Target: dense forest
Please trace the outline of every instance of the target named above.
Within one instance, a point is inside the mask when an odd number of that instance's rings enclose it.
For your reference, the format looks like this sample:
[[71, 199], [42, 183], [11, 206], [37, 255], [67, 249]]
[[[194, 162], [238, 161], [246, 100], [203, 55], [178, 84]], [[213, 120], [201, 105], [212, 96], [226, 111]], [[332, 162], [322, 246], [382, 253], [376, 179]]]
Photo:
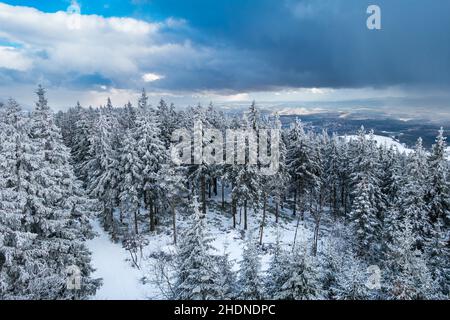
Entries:
[[[54, 114], [48, 105], [43, 87], [38, 87], [36, 106], [32, 112], [26, 112], [12, 99], [0, 107], [0, 299], [88, 299], [101, 284], [101, 279], [93, 279], [89, 251], [83, 242], [94, 236], [88, 220], [98, 218], [112, 239], [136, 254], [151, 241], [163, 223], [170, 221], [171, 235], [177, 250], [171, 258], [161, 257], [172, 269], [158, 268], [161, 288], [169, 299], [448, 299], [450, 279], [449, 233], [450, 213], [450, 184], [449, 165], [445, 155], [446, 141], [444, 130], [440, 130], [431, 150], [424, 149], [420, 138], [412, 152], [400, 152], [394, 146], [377, 145], [371, 132], [361, 128], [353, 139], [311, 129], [299, 119], [283, 130], [279, 150], [279, 170], [273, 175], [263, 175], [259, 165], [215, 164], [208, 163], [176, 165], [171, 159], [172, 134], [178, 129], [192, 130], [196, 121], [200, 121], [204, 128], [218, 129], [225, 134], [226, 129], [254, 130], [282, 128], [278, 115], [262, 116], [254, 102], [244, 114], [227, 115], [211, 105], [178, 109], [162, 100], [152, 107], [144, 90], [136, 105], [114, 106], [111, 100], [99, 108], [76, 106]], [[246, 242], [238, 272], [233, 269], [227, 253], [220, 255], [213, 254], [208, 224], [211, 206], [219, 208], [220, 214], [230, 220], [232, 228], [242, 228]], [[307, 220], [315, 235], [309, 243], [292, 243], [288, 248], [276, 241], [268, 270], [262, 272], [260, 257], [264, 244], [265, 229], [269, 221], [283, 225], [286, 214], [298, 222]], [[82, 273], [81, 290], [69, 290], [66, 285], [67, 267], [76, 265]], [[324, 223], [344, 226], [337, 232], [328, 235], [334, 245], [325, 248], [319, 244]], [[367, 271], [374, 267], [383, 270], [382, 284], [367, 285]], [[186, 221], [185, 226], [178, 225], [181, 215]], [[205, 138], [203, 144], [212, 143]]]

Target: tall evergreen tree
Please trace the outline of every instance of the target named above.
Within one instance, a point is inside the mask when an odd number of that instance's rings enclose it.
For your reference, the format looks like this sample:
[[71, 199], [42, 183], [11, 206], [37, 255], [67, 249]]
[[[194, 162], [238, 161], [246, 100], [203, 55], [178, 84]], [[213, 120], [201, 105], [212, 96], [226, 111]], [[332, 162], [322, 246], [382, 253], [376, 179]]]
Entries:
[[239, 299], [250, 300], [258, 300], [262, 299], [263, 295], [263, 290], [262, 281], [260, 273], [261, 265], [260, 259], [258, 251], [258, 247], [253, 237], [251, 232], [249, 232], [246, 239], [246, 245], [243, 251], [243, 255], [242, 260], [240, 263], [239, 280]]
[[410, 218], [406, 218], [399, 229], [395, 232], [393, 242], [390, 246], [389, 254], [387, 256], [388, 277], [387, 282], [387, 294], [389, 299], [410, 300], [414, 300], [433, 299], [437, 297], [436, 292], [436, 287], [433, 283], [432, 275], [427, 266], [423, 254], [419, 250], [415, 249], [416, 240], [413, 233], [413, 227], [409, 219]]
[[[13, 140], [5, 145], [11, 152], [5, 153], [7, 169], [15, 169], [8, 173], [2, 170], [2, 176], [8, 175], [6, 186], [0, 191], [2, 218], [0, 255], [5, 259], [0, 270], [3, 289], [1, 295], [6, 299], [77, 299], [84, 298], [95, 292], [98, 282], [91, 279], [90, 253], [83, 244], [84, 234], [82, 227], [86, 220], [82, 218], [89, 213], [79, 211], [82, 194], [79, 189], [69, 162], [69, 151], [63, 144], [59, 129], [55, 125], [53, 116], [47, 103], [44, 89], [40, 86], [37, 91], [38, 101], [30, 119], [29, 126], [23, 122], [19, 107], [11, 101], [7, 120]], [[81, 287], [77, 290], [72, 290], [67, 284], [68, 268], [77, 268], [82, 276]], [[75, 206], [78, 210], [75, 215]]]
[[114, 232], [114, 209], [118, 195], [118, 184], [120, 179], [118, 155], [115, 144], [114, 130], [118, 127], [117, 119], [107, 110], [103, 110], [95, 126], [95, 131], [91, 133], [90, 140], [90, 147], [89, 154], [92, 156], [83, 164], [83, 170], [89, 173], [88, 181], [87, 185], [89, 194], [99, 200], [102, 205], [102, 218], [105, 229]]
[[322, 294], [321, 289], [321, 285], [318, 276], [318, 271], [317, 266], [313, 260], [306, 254], [306, 250], [300, 253], [298, 249], [296, 249], [289, 255], [288, 263], [285, 267], [286, 269], [287, 279], [278, 292], [274, 296], [275, 299], [286, 300], [315, 300], [321, 297]]
[[205, 215], [199, 210], [199, 206], [196, 198], [193, 199], [193, 216], [190, 223], [181, 236], [176, 255], [177, 271], [176, 281], [174, 287], [174, 299], [185, 300], [213, 300], [221, 298], [222, 293], [215, 271], [215, 260], [211, 255], [213, 248], [211, 245], [212, 240], [207, 230]]

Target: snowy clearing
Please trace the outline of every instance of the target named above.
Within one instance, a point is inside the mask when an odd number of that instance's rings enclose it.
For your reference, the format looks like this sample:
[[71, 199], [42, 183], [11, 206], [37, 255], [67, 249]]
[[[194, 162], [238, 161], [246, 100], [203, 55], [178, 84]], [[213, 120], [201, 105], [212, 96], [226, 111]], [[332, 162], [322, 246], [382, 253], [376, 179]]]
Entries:
[[[121, 243], [113, 243], [109, 235], [103, 229], [98, 221], [94, 219], [91, 223], [96, 234], [95, 238], [87, 242], [87, 246], [92, 253], [92, 265], [96, 269], [92, 276], [94, 278], [103, 278], [103, 284], [92, 299], [101, 300], [127, 300], [164, 299], [159, 289], [153, 282], [155, 260], [152, 255], [160, 252], [173, 253], [175, 249], [173, 245], [170, 227], [161, 226], [156, 234], [147, 236], [150, 244], [143, 249], [143, 256], [139, 262], [141, 269], [136, 268], [132, 264], [128, 252], [122, 247]], [[208, 215], [208, 228], [213, 241], [213, 245], [216, 250], [214, 253], [218, 255], [222, 254], [226, 248], [234, 265], [234, 270], [238, 271], [238, 264], [242, 257], [242, 252], [244, 244], [244, 234], [239, 225], [236, 230], [231, 228], [231, 218], [212, 210]], [[261, 255], [262, 271], [267, 270], [276, 238], [278, 228], [281, 242], [285, 247], [290, 247], [294, 239], [297, 220], [290, 218], [291, 211], [285, 207], [285, 217], [278, 227], [274, 222], [270, 220], [264, 232], [263, 248]], [[306, 227], [310, 223], [306, 220], [300, 221], [297, 238], [297, 243], [306, 243], [312, 236], [311, 231]], [[186, 226], [186, 217], [181, 217], [178, 222], [180, 231]], [[258, 227], [253, 230], [254, 237], [258, 237]], [[253, 212], [249, 218], [256, 221], [257, 217]]]
[[[408, 148], [403, 144], [397, 141], [390, 137], [383, 136], [377, 135], [373, 135], [374, 140], [376, 141], [377, 145], [389, 147], [392, 146], [397, 149], [400, 153], [404, 153], [408, 154], [412, 152], [413, 152], [413, 150], [409, 148]], [[355, 135], [347, 135], [343, 137], [346, 141], [356, 140], [359, 137]], [[366, 138], [369, 139], [370, 135], [366, 135]]]
[[96, 270], [93, 274], [93, 278], [103, 278], [103, 285], [98, 289], [96, 295], [92, 298], [100, 300], [140, 300], [148, 298], [146, 288], [140, 281], [141, 275], [140, 271], [132, 267], [128, 259], [128, 254], [124, 248], [119, 244], [113, 243], [110, 239], [109, 235], [104, 231], [99, 222], [96, 220], [91, 223], [97, 235], [94, 239], [88, 241], [87, 245], [92, 253], [92, 264]]

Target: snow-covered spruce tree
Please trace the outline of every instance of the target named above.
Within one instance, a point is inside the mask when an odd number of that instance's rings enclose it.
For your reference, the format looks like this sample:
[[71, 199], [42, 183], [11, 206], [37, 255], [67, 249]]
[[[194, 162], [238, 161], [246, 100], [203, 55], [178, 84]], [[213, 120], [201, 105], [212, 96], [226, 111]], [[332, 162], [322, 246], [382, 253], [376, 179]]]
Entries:
[[121, 211], [120, 219], [122, 223], [125, 215], [127, 222], [128, 232], [132, 232], [135, 234], [139, 234], [139, 221], [138, 221], [143, 193], [141, 186], [143, 185], [142, 169], [143, 167], [142, 159], [138, 155], [136, 145], [137, 142], [133, 135], [132, 131], [128, 131], [125, 137], [122, 149], [120, 153], [120, 174], [121, 176], [119, 188], [120, 209]]
[[278, 171], [273, 175], [268, 176], [266, 186], [269, 190], [269, 194], [273, 199], [275, 203], [275, 217], [277, 224], [279, 219], [279, 214], [281, 203], [287, 191], [290, 179], [289, 170], [286, 163], [287, 152], [286, 145], [283, 138], [282, 133], [282, 127], [278, 112], [275, 117], [273, 128], [280, 131], [279, 154], [279, 160], [278, 158], [279, 166]]
[[[162, 165], [167, 162], [167, 152], [160, 138], [160, 133], [156, 117], [153, 110], [148, 107], [141, 106], [137, 112], [135, 124], [134, 128], [128, 131], [121, 153], [122, 180], [120, 197], [122, 209], [126, 212], [134, 215], [135, 231], [138, 234], [138, 214], [142, 201], [149, 212], [149, 230], [154, 232], [156, 224], [156, 201], [159, 197], [157, 179], [159, 179], [158, 173], [161, 169]], [[144, 104], [141, 100], [140, 105]]]
[[88, 179], [88, 174], [87, 170], [83, 167], [86, 162], [92, 157], [91, 151], [93, 150], [91, 147], [91, 141], [90, 137], [93, 129], [93, 125], [91, 117], [90, 118], [91, 113], [84, 109], [80, 106], [77, 106], [75, 110], [77, 120], [75, 122], [71, 148], [71, 153], [74, 164], [75, 172], [80, 179], [86, 184]]
[[325, 151], [325, 165], [324, 175], [325, 185], [327, 186], [329, 195], [329, 204], [335, 218], [339, 215], [340, 200], [341, 196], [340, 190], [341, 190], [340, 168], [342, 164], [341, 161], [339, 145], [338, 137], [334, 134], [333, 134]]
[[319, 270], [315, 260], [307, 254], [306, 248], [303, 249], [295, 248], [293, 252], [288, 257], [285, 273], [287, 275], [287, 279], [278, 292], [274, 293], [274, 298], [281, 300], [313, 300], [320, 299], [322, 295], [321, 285], [319, 277]]
[[309, 203], [310, 207], [310, 213], [314, 221], [314, 233], [312, 249], [312, 253], [315, 257], [317, 255], [320, 232], [320, 227], [324, 212], [324, 206], [326, 202], [328, 194], [325, 185], [326, 181], [324, 171], [324, 160], [323, 155], [329, 143], [329, 137], [327, 132], [323, 131], [321, 135], [316, 136], [316, 139], [313, 140], [313, 149], [312, 158], [315, 164], [314, 169], [314, 174], [317, 178], [310, 187], [309, 193], [310, 193]]
[[340, 197], [340, 210], [345, 218], [347, 217], [351, 209], [351, 202], [350, 204], [351, 196], [351, 166], [352, 156], [350, 153], [350, 143], [340, 140], [340, 143], [338, 144], [339, 156], [339, 160], [340, 164], [338, 168], [338, 172], [340, 189], [339, 191]]
[[383, 196], [384, 206], [386, 210], [395, 203], [398, 199], [400, 190], [404, 183], [402, 175], [401, 161], [403, 157], [399, 153], [397, 149], [392, 146], [388, 148], [388, 147], [383, 145], [379, 147], [380, 163], [380, 188]]
[[160, 195], [163, 200], [167, 204], [170, 209], [172, 217], [173, 235], [174, 244], [177, 244], [177, 220], [176, 209], [180, 204], [184, 203], [184, 197], [188, 190], [185, 187], [186, 181], [185, 172], [184, 168], [180, 167], [176, 167], [170, 164], [164, 164], [161, 169], [158, 173], [158, 177], [156, 182]]
[[[222, 184], [226, 183], [233, 190], [236, 184], [237, 173], [238, 173], [240, 169], [240, 165], [235, 162], [234, 160], [232, 164], [227, 164], [223, 166], [222, 177]], [[231, 192], [231, 205], [230, 203], [233, 228], [236, 228], [237, 220], [237, 214], [238, 194]], [[227, 155], [236, 153], [236, 147], [233, 139], [229, 135], [225, 137], [231, 141], [228, 140], [224, 141], [226, 147], [225, 151]], [[234, 130], [238, 130], [241, 126], [241, 121], [235, 115], [231, 120], [229, 125], [229, 129]], [[223, 184], [222, 186], [222, 207], [224, 210], [225, 204], [225, 192]]]
[[38, 171], [41, 183], [49, 189], [48, 194], [43, 193], [40, 195], [50, 205], [58, 204], [58, 210], [62, 210], [70, 212], [72, 219], [71, 224], [77, 224], [76, 229], [83, 230], [81, 236], [90, 236], [88, 219], [93, 209], [93, 202], [88, 200], [82, 187], [80, 181], [77, 180], [70, 162], [70, 151], [63, 143], [60, 130], [56, 125], [52, 113], [45, 97], [45, 90], [39, 86], [37, 93], [39, 99], [31, 116], [30, 123], [30, 135], [33, 142], [41, 153], [46, 165], [44, 169]]
[[[9, 154], [9, 160], [4, 162], [13, 166], [14, 170], [10, 171], [6, 190], [2, 190], [1, 210], [6, 210], [0, 216], [6, 218], [2, 223], [2, 230], [0, 255], [4, 257], [4, 263], [0, 270], [3, 279], [7, 279], [2, 294], [4, 299], [82, 299], [95, 292], [99, 282], [90, 278], [91, 269], [90, 262], [90, 255], [83, 242], [84, 234], [82, 227], [87, 221], [82, 217], [88, 213], [81, 211], [82, 194], [76, 181], [69, 160], [69, 151], [64, 147], [59, 130], [54, 123], [53, 115], [48, 107], [44, 89], [39, 87], [37, 93], [39, 98], [28, 125], [20, 126], [20, 109], [16, 106], [11, 107], [10, 127], [13, 139], [11, 142], [15, 152]], [[82, 277], [81, 290], [71, 290], [67, 286], [69, 268], [75, 266], [80, 271]], [[5, 197], [14, 200], [14, 206], [4, 206], [7, 201], [3, 201]], [[75, 210], [79, 216], [74, 215]]]
[[399, 192], [398, 207], [399, 214], [394, 218], [398, 221], [392, 221], [385, 227], [391, 227], [395, 225], [399, 225], [399, 220], [409, 219], [412, 225], [412, 232], [415, 239], [415, 248], [423, 251], [425, 243], [428, 241], [431, 233], [431, 227], [430, 218], [428, 214], [429, 208], [425, 200], [427, 189], [427, 183], [428, 171], [426, 153], [422, 145], [422, 139], [419, 138], [416, 144], [415, 150], [408, 158], [406, 170], [403, 180], [403, 184]]
[[76, 106], [72, 108], [69, 108], [66, 112], [60, 111], [56, 113], [54, 117], [55, 119], [55, 123], [60, 129], [62, 138], [65, 145], [70, 148], [73, 148], [75, 135], [74, 136], [76, 123], [79, 119], [78, 114], [79, 116], [78, 109], [82, 107], [78, 101]]
[[264, 284], [265, 286], [264, 294], [265, 298], [273, 299], [278, 292], [280, 292], [283, 285], [288, 279], [289, 277], [288, 271], [286, 267], [288, 264], [288, 254], [282, 249], [280, 241], [280, 234], [277, 228], [277, 235], [276, 239], [275, 250], [270, 262], [269, 269], [268, 269]]
[[230, 260], [229, 253], [226, 246], [225, 246], [223, 254], [217, 258], [216, 268], [217, 268], [216, 273], [218, 277], [217, 282], [219, 290], [219, 300], [227, 300], [234, 299], [237, 293], [236, 290], [237, 290], [236, 275], [233, 270], [233, 264], [234, 262]]
[[[212, 191], [216, 197], [218, 194], [219, 181], [220, 181], [221, 193], [221, 209], [223, 213], [225, 210], [225, 189], [227, 182], [225, 177], [227, 170], [227, 165], [214, 163], [211, 166], [211, 178], [208, 186], [209, 198], [213, 197], [212, 196]], [[220, 132], [222, 136], [226, 136], [226, 131], [229, 127], [229, 118], [224, 115], [223, 112], [219, 111], [210, 103], [207, 109], [207, 120], [211, 128]], [[215, 149], [213, 152], [207, 151], [212, 154], [214, 151], [214, 155], [218, 155], [222, 153], [222, 160], [224, 155], [223, 152], [225, 151], [226, 156], [226, 150], [223, 149], [218, 152]]]
[[287, 154], [287, 165], [291, 178], [292, 188], [294, 192], [294, 201], [293, 214], [295, 215], [297, 211], [297, 203], [300, 202], [300, 209], [302, 217], [303, 217], [307, 200], [306, 199], [311, 189], [316, 187], [316, 182], [319, 180], [316, 174], [318, 170], [313, 154], [312, 135], [309, 136], [305, 133], [303, 124], [298, 118], [291, 128], [288, 133]]
[[[94, 292], [98, 286], [98, 280], [88, 279], [92, 269], [90, 265], [90, 253], [82, 242], [92, 235], [88, 219], [92, 216], [93, 208], [93, 203], [87, 199], [79, 181], [77, 181], [72, 167], [70, 163], [70, 153], [63, 143], [60, 131], [54, 121], [53, 115], [47, 103], [44, 89], [40, 86], [37, 91], [38, 101], [31, 117], [31, 126], [30, 133], [33, 143], [37, 145], [37, 150], [43, 155], [43, 159], [36, 183], [40, 180], [40, 185], [46, 187], [47, 191], [38, 195], [43, 198], [43, 202], [38, 205], [47, 205], [47, 209], [42, 210], [43, 217], [33, 216], [32, 229], [36, 228], [36, 224], [40, 224], [39, 229], [49, 238], [41, 245], [48, 249], [51, 259], [55, 259], [53, 268], [62, 268], [55, 272], [67, 272], [62, 266], [66, 267], [76, 266], [85, 277], [81, 292], [75, 293], [75, 298], [82, 298]], [[59, 243], [52, 238], [56, 235], [60, 237]], [[40, 219], [44, 217], [48, 218], [46, 222]], [[57, 230], [58, 223], [62, 229]], [[34, 215], [40, 210], [35, 210]], [[55, 252], [59, 252], [59, 256]]]
[[[219, 137], [221, 133], [225, 137], [227, 126], [227, 122], [222, 112], [219, 112], [211, 102], [206, 110], [206, 120], [210, 129], [217, 130]], [[213, 162], [209, 164], [209, 179], [207, 182], [208, 196], [210, 199], [214, 196], [217, 196], [218, 192], [218, 183], [219, 177], [223, 175], [223, 162], [216, 163], [216, 161], [210, 161]], [[214, 148], [207, 149], [206, 152], [210, 155], [217, 155], [220, 160], [224, 159], [223, 154], [224, 150], [223, 148], [218, 150]], [[221, 139], [213, 135], [210, 139], [209, 143], [216, 141], [220, 141]], [[224, 200], [221, 205], [224, 206]], [[224, 210], [224, 207], [221, 209]]]
[[159, 124], [160, 132], [160, 137], [166, 149], [169, 149], [171, 144], [171, 138], [173, 131], [178, 128], [177, 118], [178, 118], [173, 104], [167, 105], [165, 101], [161, 99], [161, 100], [157, 107], [156, 114], [157, 119]]
[[122, 109], [122, 113], [121, 111], [122, 116], [119, 118], [122, 128], [124, 128], [124, 131], [134, 128], [135, 124], [137, 111], [129, 101]]
[[426, 253], [427, 259], [433, 278], [439, 285], [443, 294], [450, 295], [450, 255], [449, 251], [450, 243], [450, 187], [448, 179], [448, 162], [445, 157], [446, 139], [444, 136], [444, 130], [441, 128], [432, 149], [431, 155], [428, 160], [429, 165], [428, 192], [426, 196], [426, 201], [429, 207], [429, 218], [432, 225], [428, 242], [426, 245]]
[[163, 164], [167, 162], [168, 156], [163, 142], [160, 137], [159, 125], [154, 111], [150, 109], [146, 111], [140, 111], [137, 116], [135, 128], [132, 133], [136, 142], [134, 145], [137, 157], [140, 158], [141, 164], [142, 185], [138, 187], [143, 193], [145, 205], [149, 211], [149, 220], [150, 231], [154, 231], [156, 223], [155, 219], [156, 203], [158, 196], [158, 191], [157, 184], [158, 174]]
[[71, 150], [72, 160], [74, 164], [74, 168], [76, 175], [83, 181], [85, 188], [87, 185], [89, 174], [88, 170], [84, 166], [94, 155], [90, 153], [94, 150], [91, 145], [92, 140], [91, 135], [94, 128], [94, 123], [96, 120], [97, 115], [92, 108], [88, 109], [80, 108], [77, 107], [74, 112], [76, 113], [76, 121], [74, 127], [74, 132], [72, 140]]
[[251, 232], [247, 232], [246, 243], [243, 251], [242, 258], [239, 264], [240, 266], [238, 281], [238, 294], [237, 298], [243, 300], [259, 300], [263, 298], [264, 291], [263, 290], [263, 282], [260, 274], [261, 266], [257, 243]]
[[429, 191], [427, 196], [427, 200], [430, 207], [430, 217], [433, 223], [439, 219], [448, 225], [450, 221], [450, 205], [449, 194], [448, 169], [448, 162], [445, 157], [446, 145], [446, 137], [444, 137], [444, 130], [441, 128], [437, 137], [434, 145], [433, 145], [431, 154], [428, 160], [429, 164]]
[[196, 196], [193, 200], [193, 216], [189, 224], [180, 236], [180, 240], [176, 252], [176, 277], [173, 289], [173, 299], [182, 300], [214, 300], [222, 297], [222, 293], [215, 270], [217, 270], [216, 259], [211, 255], [213, 248], [211, 244], [212, 240], [207, 231], [206, 220], [206, 216], [199, 210], [199, 206]]
[[118, 189], [118, 185], [120, 177], [119, 172], [119, 161], [115, 143], [114, 131], [118, 128], [117, 120], [108, 108], [102, 109], [99, 118], [90, 137], [90, 149], [89, 151], [90, 157], [83, 166], [83, 170], [88, 173], [88, 179], [87, 184], [89, 195], [99, 200], [102, 205], [102, 211], [101, 218], [105, 229], [114, 233], [114, 220], [113, 213], [116, 202]]
[[34, 171], [38, 168], [40, 160], [29, 136], [29, 122], [16, 101], [10, 100], [1, 112], [0, 123], [0, 242], [0, 299], [17, 299], [29, 297], [33, 297], [35, 293], [28, 289], [28, 280], [30, 276], [29, 268], [33, 267], [34, 259], [30, 258], [31, 263], [25, 266], [25, 258], [27, 254], [32, 257], [36, 235], [27, 231], [22, 222], [23, 212], [32, 201], [36, 201], [34, 193], [28, 194], [29, 190], [33, 190]]
[[338, 273], [341, 272], [342, 266], [342, 250], [337, 244], [340, 238], [336, 238], [332, 237], [319, 256], [321, 259], [320, 265], [322, 266], [321, 279], [324, 298], [330, 300], [335, 299], [336, 294], [335, 289], [337, 285], [337, 281]]
[[352, 165], [352, 180], [353, 190], [352, 194], [353, 198], [352, 210], [349, 216], [349, 220], [354, 229], [356, 244], [357, 254], [372, 259], [376, 259], [376, 255], [379, 250], [382, 235], [381, 231], [382, 221], [385, 209], [384, 205], [383, 196], [380, 188], [379, 171], [379, 165], [377, 161], [375, 142], [371, 134], [369, 139], [366, 139], [364, 128], [361, 128], [358, 134], [358, 139], [353, 149], [355, 155]]
[[341, 256], [338, 259], [338, 263], [336, 266], [335, 280], [329, 289], [332, 294], [330, 298], [338, 300], [367, 300], [371, 298], [371, 293], [366, 284], [368, 280], [368, 277], [365, 266], [358, 258], [355, 254], [352, 249], [348, 249], [344, 253], [340, 253]]
[[379, 223], [376, 214], [376, 210], [370, 200], [370, 188], [366, 180], [362, 180], [356, 187], [354, 194], [355, 198], [353, 202], [353, 207], [350, 216], [351, 225], [355, 235], [357, 253], [361, 256], [372, 256], [378, 250], [375, 246], [377, 242], [376, 234]]
[[427, 266], [423, 254], [419, 250], [415, 249], [416, 244], [416, 240], [413, 234], [413, 228], [409, 218], [405, 218], [399, 229], [394, 234], [394, 238], [392, 243], [389, 247], [389, 251], [387, 255], [386, 267], [387, 277], [385, 284], [387, 299], [411, 300], [433, 299], [438, 298], [437, 287], [433, 280], [432, 275]]
[[260, 164], [258, 161], [258, 153], [259, 151], [257, 129], [262, 128], [263, 124], [259, 117], [259, 113], [254, 103], [253, 103], [249, 110], [249, 112], [244, 116], [242, 128], [249, 138], [243, 140], [243, 136], [237, 138], [237, 148], [245, 147], [245, 164], [240, 163], [234, 168], [233, 179], [232, 197], [238, 207], [239, 205], [244, 211], [244, 230], [248, 230], [248, 208], [252, 207], [255, 212], [259, 209], [261, 199], [263, 195], [262, 191], [263, 187], [263, 178], [260, 169]]
[[[202, 152], [211, 142], [206, 139], [204, 132], [204, 130], [210, 126], [207, 120], [207, 116], [204, 109], [200, 104], [197, 107], [190, 109], [190, 122], [189, 126], [194, 127], [194, 125], [201, 125], [201, 128], [195, 128], [194, 133], [194, 165], [189, 167], [188, 177], [188, 181], [190, 181], [191, 187], [191, 195], [198, 194], [200, 195], [201, 209], [204, 215], [207, 211], [207, 199], [206, 195], [207, 187], [207, 182], [211, 180], [213, 171], [211, 165], [205, 161]], [[200, 151], [197, 147], [201, 145], [203, 147]]]

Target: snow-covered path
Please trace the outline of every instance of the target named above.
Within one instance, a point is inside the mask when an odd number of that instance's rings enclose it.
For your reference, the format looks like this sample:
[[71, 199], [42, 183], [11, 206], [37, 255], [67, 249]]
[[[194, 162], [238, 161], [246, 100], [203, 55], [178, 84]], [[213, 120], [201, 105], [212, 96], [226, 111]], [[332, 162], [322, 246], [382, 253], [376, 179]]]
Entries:
[[96, 269], [92, 276], [94, 278], [103, 278], [103, 284], [98, 290], [93, 299], [106, 300], [139, 300], [148, 298], [146, 288], [139, 280], [143, 274], [137, 269], [132, 267], [129, 261], [125, 261], [128, 257], [128, 253], [123, 249], [121, 245], [111, 242], [109, 236], [102, 228], [97, 220], [91, 222], [93, 229], [98, 235], [94, 239], [87, 241], [87, 246], [92, 253], [92, 266]]

